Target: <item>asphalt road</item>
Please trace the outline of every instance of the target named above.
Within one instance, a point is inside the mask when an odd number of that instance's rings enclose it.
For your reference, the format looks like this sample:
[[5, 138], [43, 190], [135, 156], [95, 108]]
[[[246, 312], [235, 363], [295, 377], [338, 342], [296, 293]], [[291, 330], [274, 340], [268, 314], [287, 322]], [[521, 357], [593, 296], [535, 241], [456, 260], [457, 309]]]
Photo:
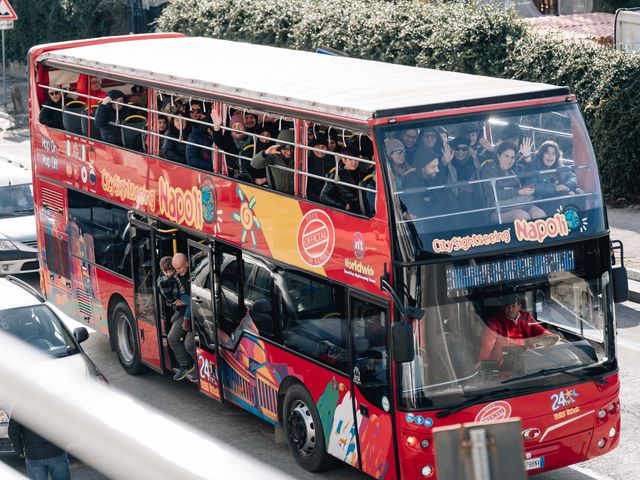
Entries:
[[[175, 383], [169, 374], [162, 375], [150, 373], [136, 377], [129, 376], [122, 369], [106, 338], [95, 332], [84, 345], [85, 349], [115, 387], [164, 412], [169, 416], [178, 419], [259, 459], [300, 479], [329, 479], [352, 480], [370, 478], [345, 465], [321, 474], [311, 474], [298, 467], [289, 452], [286, 444], [276, 442], [273, 426], [234, 406], [219, 404], [198, 394], [195, 385], [185, 381]], [[576, 466], [534, 476], [534, 480], [631, 480], [637, 478], [640, 471], [640, 459], [637, 453], [636, 435], [640, 428], [640, 375], [635, 367], [640, 362], [640, 305], [628, 302], [617, 306], [619, 359], [621, 368], [622, 387], [621, 396], [623, 421], [621, 446], [613, 453]], [[79, 462], [73, 462], [72, 478], [80, 480], [105, 478]], [[9, 463], [17, 467], [21, 466], [21, 460], [13, 459]], [[30, 282], [37, 286], [35, 275]]]

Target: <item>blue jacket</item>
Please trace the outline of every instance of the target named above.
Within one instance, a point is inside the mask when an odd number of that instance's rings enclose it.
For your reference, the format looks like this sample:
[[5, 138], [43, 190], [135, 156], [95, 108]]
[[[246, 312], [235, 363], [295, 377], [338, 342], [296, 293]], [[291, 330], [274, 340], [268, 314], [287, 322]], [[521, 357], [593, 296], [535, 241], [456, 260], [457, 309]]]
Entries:
[[[545, 198], [563, 195], [556, 191], [556, 186], [561, 184], [566, 186], [574, 193], [577, 187], [576, 175], [569, 166], [559, 166], [559, 162], [556, 162], [555, 166], [551, 168], [546, 166], [541, 162], [537, 161], [530, 164], [522, 164], [525, 170], [533, 174], [522, 180], [523, 183], [531, 183], [535, 188], [534, 196], [537, 198]], [[540, 173], [546, 170], [552, 170], [556, 170], [552, 172]]]
[[[204, 170], [213, 171], [212, 155], [212, 151], [192, 145], [186, 145], [186, 159], [187, 165]], [[212, 147], [213, 143], [213, 138], [206, 133], [207, 126], [197, 124], [194, 125], [188, 138], [188, 142], [208, 147]]]

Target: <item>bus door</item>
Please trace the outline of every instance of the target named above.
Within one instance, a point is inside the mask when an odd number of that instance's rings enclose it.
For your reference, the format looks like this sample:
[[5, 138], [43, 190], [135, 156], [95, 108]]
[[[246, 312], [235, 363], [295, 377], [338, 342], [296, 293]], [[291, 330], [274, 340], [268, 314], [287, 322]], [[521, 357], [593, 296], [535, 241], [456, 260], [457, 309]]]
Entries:
[[132, 274], [134, 285], [134, 313], [136, 318], [138, 338], [140, 349], [141, 361], [152, 369], [162, 373], [163, 369], [163, 364], [160, 321], [156, 283], [158, 276], [157, 242], [155, 229], [150, 225], [135, 218], [130, 213], [129, 217], [132, 264]]
[[393, 399], [390, 383], [390, 363], [388, 350], [389, 326], [390, 321], [387, 307], [353, 295], [350, 299], [352, 370], [352, 381], [354, 405], [357, 424], [358, 443], [360, 451], [361, 470], [375, 478], [396, 478], [396, 465], [393, 435], [392, 403]]
[[200, 392], [217, 400], [222, 401], [222, 392], [218, 364], [218, 347], [213, 281], [213, 268], [214, 264], [213, 253], [211, 246], [202, 244], [193, 240], [189, 240], [188, 245], [190, 278], [191, 284], [191, 316], [192, 328], [197, 337], [196, 346], [196, 352]]

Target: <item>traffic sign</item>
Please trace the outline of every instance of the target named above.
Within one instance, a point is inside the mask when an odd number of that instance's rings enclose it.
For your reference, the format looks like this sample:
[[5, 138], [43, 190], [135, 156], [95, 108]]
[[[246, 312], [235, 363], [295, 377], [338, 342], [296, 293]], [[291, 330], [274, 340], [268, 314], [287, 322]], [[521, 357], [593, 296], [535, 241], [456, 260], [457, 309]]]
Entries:
[[0, 0], [0, 20], [5, 21], [14, 21], [18, 19], [18, 18], [14, 10], [7, 0]]
[[8, 21], [4, 20], [0, 20], [0, 30], [8, 30], [14, 28], [14, 22], [10, 20]]

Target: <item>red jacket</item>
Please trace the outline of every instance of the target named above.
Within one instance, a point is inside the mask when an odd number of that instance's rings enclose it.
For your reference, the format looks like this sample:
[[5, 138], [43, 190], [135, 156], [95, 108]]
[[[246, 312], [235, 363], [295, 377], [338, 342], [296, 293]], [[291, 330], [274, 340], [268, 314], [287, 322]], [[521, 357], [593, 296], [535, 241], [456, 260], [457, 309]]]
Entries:
[[518, 318], [516, 322], [502, 314], [500, 316], [491, 318], [488, 323], [488, 327], [483, 336], [482, 344], [479, 357], [480, 360], [491, 360], [502, 361], [502, 349], [507, 346], [525, 346], [525, 339], [549, 335], [553, 335], [542, 326], [526, 311], [520, 309]]

